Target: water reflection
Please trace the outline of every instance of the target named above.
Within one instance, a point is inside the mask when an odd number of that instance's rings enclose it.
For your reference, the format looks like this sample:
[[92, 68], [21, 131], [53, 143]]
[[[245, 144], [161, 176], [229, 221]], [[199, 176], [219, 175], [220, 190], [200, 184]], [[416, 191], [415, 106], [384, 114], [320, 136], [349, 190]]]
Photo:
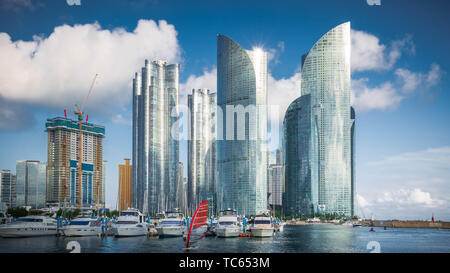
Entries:
[[[450, 230], [424, 229], [391, 229], [375, 228], [375, 232], [370, 232], [368, 227], [355, 228], [346, 226], [322, 225], [313, 225], [311, 226], [286, 226], [283, 233], [278, 233], [272, 238], [256, 238], [248, 237], [228, 238], [206, 237], [187, 252], [194, 253], [265, 253], [304, 252], [311, 253], [320, 252], [341, 253], [370, 252], [367, 246], [369, 242], [374, 241], [380, 244], [381, 252], [450, 252]], [[80, 245], [82, 253], [94, 253], [98, 252], [113, 253], [142, 253], [146, 252], [181, 253], [185, 252], [183, 239], [180, 237], [172, 238], [142, 237], [117, 238], [111, 237], [75, 237], [71, 238], [61, 237], [15, 238], [0, 238], [0, 252], [13, 253], [24, 252], [28, 253], [51, 252], [70, 252], [65, 248], [70, 241], [77, 241]]]

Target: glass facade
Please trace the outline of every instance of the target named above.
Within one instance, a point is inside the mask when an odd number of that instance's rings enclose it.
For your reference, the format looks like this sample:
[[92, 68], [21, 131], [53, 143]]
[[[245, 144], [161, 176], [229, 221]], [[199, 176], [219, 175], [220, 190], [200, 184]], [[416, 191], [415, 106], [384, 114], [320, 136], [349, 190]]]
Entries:
[[187, 203], [191, 212], [196, 209], [199, 204], [204, 200], [210, 200], [209, 204], [210, 208], [214, 207], [216, 196], [216, 181], [215, 177], [216, 159], [216, 120], [217, 94], [206, 89], [199, 89], [197, 90], [192, 90], [192, 94], [188, 94], [188, 104], [190, 116], [189, 119], [188, 161], [188, 198]]
[[282, 204], [283, 181], [283, 174], [282, 165], [275, 164], [271, 164], [268, 168], [268, 186], [267, 191], [269, 195], [268, 202], [270, 208], [275, 211], [280, 211]]
[[16, 164], [16, 198], [17, 196], [16, 206], [30, 206], [37, 209], [45, 207], [46, 199], [46, 164], [38, 161], [28, 160], [19, 160]]
[[5, 206], [11, 207], [15, 207], [16, 205], [16, 190], [15, 192], [16, 184], [16, 176], [9, 171], [11, 170], [3, 170], [0, 174], [0, 203], [1, 203]]
[[[245, 113], [244, 117], [239, 118], [231, 109], [236, 109], [236, 107], [266, 109], [267, 101], [267, 53], [261, 49], [245, 50], [238, 44], [226, 36], [218, 35], [217, 40], [217, 104], [223, 114], [217, 120], [218, 131], [217, 138], [217, 170], [219, 190], [219, 209], [234, 208], [241, 214], [252, 215], [267, 211], [267, 155], [265, 148], [267, 129], [267, 111], [254, 111], [252, 116], [250, 112]], [[238, 137], [238, 131], [246, 133], [242, 139]]]
[[149, 63], [147, 59], [140, 73], [136, 73], [133, 84], [133, 206], [146, 213], [153, 213], [174, 208], [176, 203], [177, 170], [179, 147], [178, 136], [172, 136], [175, 132], [171, 132], [172, 125], [176, 122], [178, 115], [172, 116], [172, 109], [178, 114], [179, 64], [168, 64], [163, 61], [154, 61]]
[[354, 112], [351, 112], [350, 101], [350, 56], [351, 52], [350, 23], [346, 22], [332, 29], [321, 38], [302, 59], [302, 73], [301, 96], [290, 105], [286, 113], [284, 123], [284, 162], [286, 171], [285, 178], [285, 213], [289, 215], [311, 214], [316, 212], [342, 214], [349, 216], [354, 214], [353, 142], [354, 124]]

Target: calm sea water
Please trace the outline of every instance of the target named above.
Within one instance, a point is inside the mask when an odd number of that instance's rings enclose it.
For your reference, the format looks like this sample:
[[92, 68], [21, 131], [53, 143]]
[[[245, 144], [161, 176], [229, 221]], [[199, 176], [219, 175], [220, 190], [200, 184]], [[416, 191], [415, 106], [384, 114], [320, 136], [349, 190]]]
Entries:
[[[278, 233], [272, 238], [265, 239], [249, 238], [231, 238], [227, 239], [212, 237], [205, 238], [194, 248], [188, 251], [193, 252], [207, 253], [222, 252], [240, 253], [245, 252], [251, 253], [290, 252], [308, 252], [355, 253], [376, 251], [392, 253], [430, 252], [441, 253], [450, 253], [450, 230], [424, 229], [415, 229], [411, 228], [393, 229], [374, 228], [376, 232], [370, 232], [368, 227], [360, 227], [356, 228], [345, 226], [323, 225], [315, 225], [311, 226], [285, 226], [284, 232]], [[143, 237], [121, 238], [108, 237], [104, 238], [96, 237], [79, 237], [75, 238], [55, 237], [40, 237], [38, 238], [0, 238], [0, 252], [7, 253], [28, 252], [69, 252], [66, 248], [70, 241], [77, 241], [80, 245], [82, 253], [103, 252], [101, 253], [122, 252], [184, 252], [184, 242], [182, 238], [168, 238], [160, 239], [156, 237], [150, 238]]]

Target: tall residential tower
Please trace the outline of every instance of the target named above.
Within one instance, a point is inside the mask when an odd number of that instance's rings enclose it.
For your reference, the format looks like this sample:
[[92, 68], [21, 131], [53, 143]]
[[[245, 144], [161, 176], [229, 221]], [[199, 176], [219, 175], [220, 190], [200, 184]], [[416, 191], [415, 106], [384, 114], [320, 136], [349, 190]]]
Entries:
[[[48, 134], [47, 178], [46, 201], [59, 201], [61, 205], [65, 202], [75, 205], [78, 204], [78, 193], [79, 189], [78, 172], [78, 151], [79, 145], [78, 141], [79, 125], [78, 121], [58, 117], [46, 120], [46, 130]], [[86, 206], [100, 204], [104, 204], [104, 179], [103, 146], [103, 139], [105, 135], [105, 127], [91, 123], [83, 122], [82, 127], [82, 175], [81, 188], [82, 204]]]
[[192, 94], [188, 94], [188, 104], [190, 116], [189, 119], [188, 161], [188, 198], [187, 203], [191, 212], [204, 200], [209, 200], [209, 206], [214, 207], [216, 196], [215, 178], [216, 156], [216, 118], [217, 98], [216, 93], [206, 89], [200, 89], [196, 90], [192, 90]]
[[133, 82], [133, 184], [132, 192], [133, 205], [145, 213], [153, 213], [174, 208], [176, 204], [176, 194], [179, 147], [177, 130], [172, 131], [173, 126], [177, 120], [178, 114], [179, 70], [179, 64], [168, 64], [163, 61], [151, 61], [145, 60], [145, 64], [140, 73], [136, 73]]
[[346, 22], [332, 29], [321, 38], [302, 59], [302, 71], [301, 96], [291, 104], [285, 114], [283, 134], [283, 152], [286, 184], [284, 206], [284, 212], [288, 215], [294, 215], [320, 213], [334, 213], [349, 216], [354, 214], [353, 144], [354, 122], [355, 117], [350, 105], [350, 56], [351, 52], [350, 23]]
[[217, 105], [221, 112], [217, 119], [217, 165], [219, 190], [220, 209], [232, 208], [238, 210], [239, 214], [253, 215], [267, 211], [267, 154], [265, 148], [267, 137], [267, 53], [260, 48], [256, 48], [247, 51], [234, 41], [224, 35], [217, 35]]

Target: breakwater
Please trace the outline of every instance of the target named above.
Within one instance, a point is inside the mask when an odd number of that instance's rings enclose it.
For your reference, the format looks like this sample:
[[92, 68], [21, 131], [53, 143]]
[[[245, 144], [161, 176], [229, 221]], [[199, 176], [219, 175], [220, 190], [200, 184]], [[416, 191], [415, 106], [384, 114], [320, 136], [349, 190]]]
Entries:
[[450, 222], [434, 221], [436, 222], [429, 221], [407, 220], [403, 221], [399, 220], [364, 220], [362, 224], [365, 226], [381, 227], [400, 228], [433, 228], [450, 229]]

